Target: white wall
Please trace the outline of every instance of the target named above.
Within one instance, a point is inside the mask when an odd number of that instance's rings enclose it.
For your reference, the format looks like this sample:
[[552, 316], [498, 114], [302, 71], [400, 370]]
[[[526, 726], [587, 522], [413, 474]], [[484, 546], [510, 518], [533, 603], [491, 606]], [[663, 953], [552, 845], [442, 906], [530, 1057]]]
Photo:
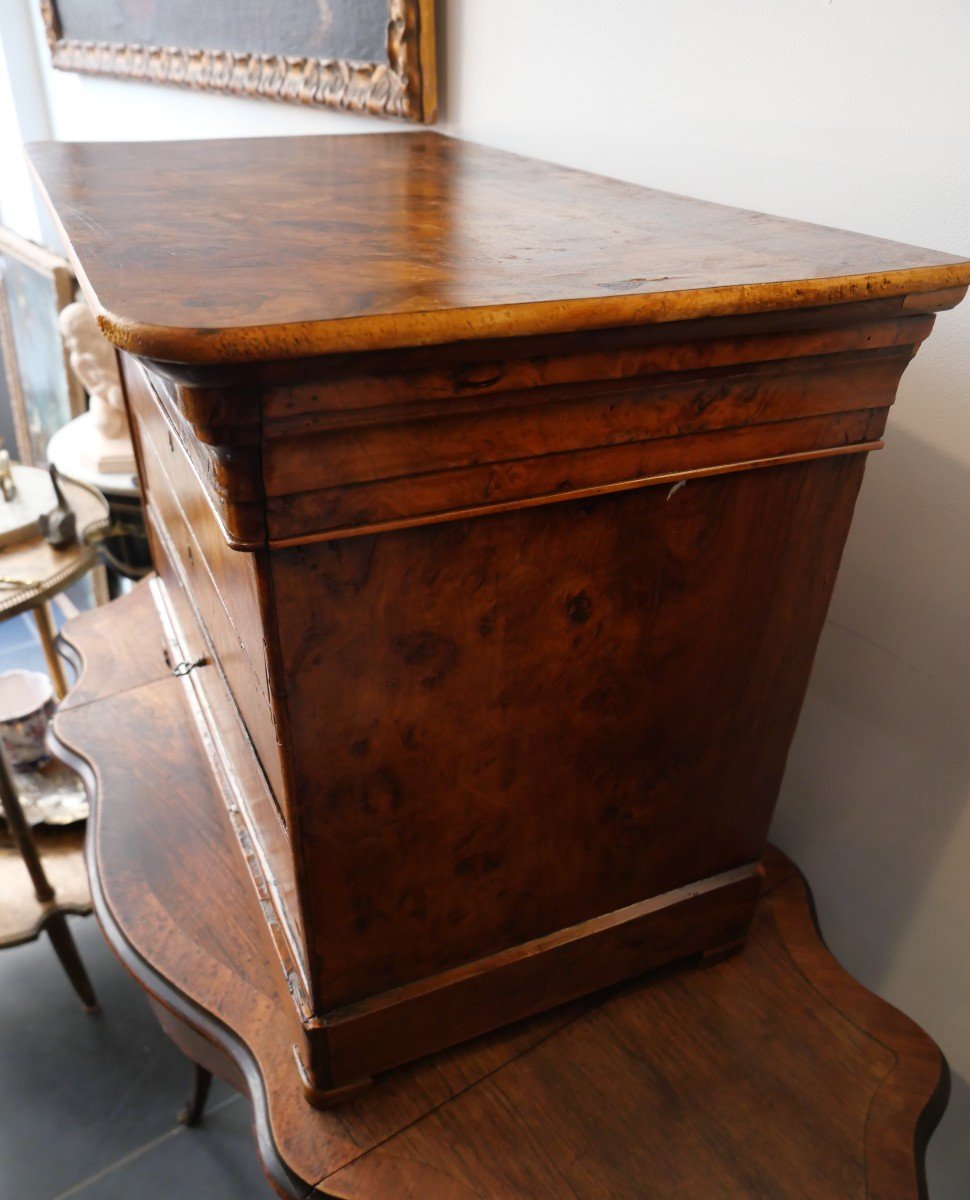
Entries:
[[[443, 130], [475, 140], [672, 190], [970, 255], [970, 3], [957, 0], [442, 0]], [[832, 949], [859, 978], [913, 1015], [945, 1047], [953, 1072], [953, 1099], [928, 1156], [933, 1200], [965, 1200], [970, 1190], [970, 483], [970, 302], [939, 319], [938, 328], [905, 376], [884, 451], [872, 457], [783, 790], [773, 837], [801, 863], [814, 887], [823, 926]], [[141, 138], [357, 131], [379, 125], [352, 117], [126, 83], [63, 76], [45, 69], [54, 133], [63, 138]]]
[[4, 223], [32, 240], [49, 242], [56, 237], [52, 222], [34, 201], [31, 189], [28, 168], [21, 151], [22, 142], [52, 137], [45, 76], [40, 55], [36, 47], [31, 13], [22, 2], [4, 5], [0, 0], [0, 216]]

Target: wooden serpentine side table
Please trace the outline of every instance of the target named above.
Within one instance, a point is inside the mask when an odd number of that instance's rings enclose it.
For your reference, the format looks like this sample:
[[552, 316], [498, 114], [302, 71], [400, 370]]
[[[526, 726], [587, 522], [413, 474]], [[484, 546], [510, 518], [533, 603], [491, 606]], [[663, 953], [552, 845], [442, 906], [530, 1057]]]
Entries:
[[[907, 1018], [855, 982], [826, 951], [816, 927], [806, 886], [792, 862], [769, 849], [764, 886], [744, 952], [701, 970], [676, 965], [379, 1076], [373, 1087], [328, 1112], [309, 1105], [293, 1072], [293, 1037], [285, 1015], [290, 1004], [265, 915], [267, 895], [252, 886], [260, 868], [241, 849], [235, 788], [247, 781], [225, 777], [192, 712], [201, 700], [195, 677], [212, 666], [174, 677], [166, 647], [171, 636], [158, 580], [150, 578], [121, 599], [73, 620], [61, 637], [80, 677], [55, 720], [59, 753], [86, 776], [92, 795], [88, 858], [96, 913], [115, 952], [147, 992], [165, 1030], [196, 1064], [201, 1087], [213, 1071], [249, 1095], [262, 1165], [279, 1196], [437, 1200], [600, 1200], [712, 1200], [917, 1200], [923, 1193], [923, 1147], [946, 1102], [946, 1066], [933, 1042]], [[227, 694], [212, 725], [229, 742], [244, 736]]]

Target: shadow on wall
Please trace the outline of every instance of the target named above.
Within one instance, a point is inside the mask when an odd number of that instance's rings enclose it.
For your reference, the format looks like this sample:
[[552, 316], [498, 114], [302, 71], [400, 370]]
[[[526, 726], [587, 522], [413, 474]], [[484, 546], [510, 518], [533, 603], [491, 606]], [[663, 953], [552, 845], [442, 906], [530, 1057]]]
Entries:
[[970, 513], [970, 469], [890, 420], [886, 450], [872, 456], [789, 763], [771, 839], [795, 857], [813, 886], [824, 936], [834, 953], [855, 976], [916, 1019], [944, 1047], [953, 1075], [952, 1099], [927, 1158], [933, 1200], [965, 1200], [970, 1160], [970, 1024], [966, 1019], [970, 978], [970, 730], [970, 559], [966, 529]]

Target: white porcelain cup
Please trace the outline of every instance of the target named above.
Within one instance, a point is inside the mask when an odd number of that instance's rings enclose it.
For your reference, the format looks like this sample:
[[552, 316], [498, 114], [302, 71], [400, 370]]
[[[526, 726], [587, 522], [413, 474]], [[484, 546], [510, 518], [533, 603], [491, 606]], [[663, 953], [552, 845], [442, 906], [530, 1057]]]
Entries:
[[40, 765], [49, 759], [45, 738], [48, 724], [55, 707], [52, 685], [48, 675], [23, 669], [0, 673], [0, 736], [10, 764], [17, 769]]

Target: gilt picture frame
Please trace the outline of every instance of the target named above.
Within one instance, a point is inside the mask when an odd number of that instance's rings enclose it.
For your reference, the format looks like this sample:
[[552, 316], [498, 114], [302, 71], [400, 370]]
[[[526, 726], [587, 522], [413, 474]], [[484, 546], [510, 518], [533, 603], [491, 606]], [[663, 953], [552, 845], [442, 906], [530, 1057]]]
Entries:
[[53, 66], [59, 70], [139, 80], [337, 109], [430, 124], [437, 116], [434, 0], [211, 0], [203, 5], [183, 0], [160, 5], [136, 0], [40, 0]]
[[86, 410], [85, 392], [69, 367], [69, 357], [60, 334], [57, 317], [61, 309], [74, 300], [77, 284], [69, 263], [63, 257], [16, 234], [11, 230], [0, 226], [0, 346], [11, 405], [16, 442], [16, 458], [25, 465], [46, 466], [48, 439], [63, 425]]

